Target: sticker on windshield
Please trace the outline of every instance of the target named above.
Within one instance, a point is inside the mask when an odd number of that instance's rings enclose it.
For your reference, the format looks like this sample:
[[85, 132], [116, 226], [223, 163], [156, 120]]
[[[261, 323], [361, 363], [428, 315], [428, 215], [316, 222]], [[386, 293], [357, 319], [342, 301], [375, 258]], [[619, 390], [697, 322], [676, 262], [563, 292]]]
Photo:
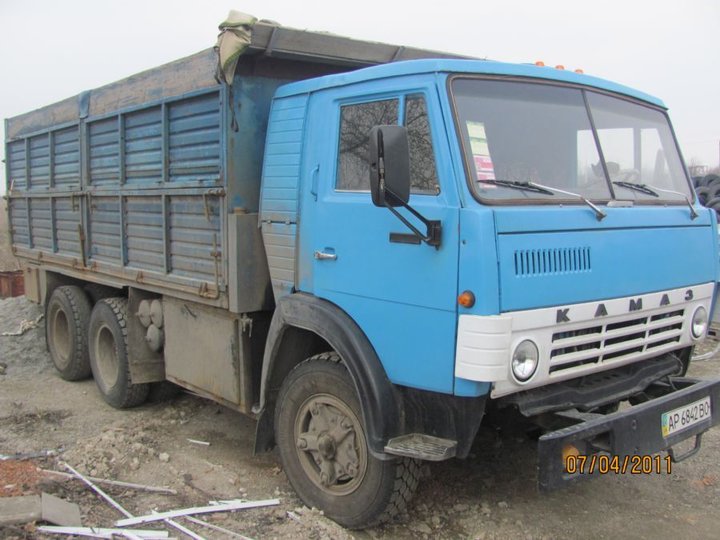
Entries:
[[[495, 179], [494, 166], [490, 154], [484, 123], [472, 121], [467, 121], [466, 124], [468, 131], [472, 155], [475, 166], [478, 181]], [[495, 187], [487, 185], [483, 187]]]

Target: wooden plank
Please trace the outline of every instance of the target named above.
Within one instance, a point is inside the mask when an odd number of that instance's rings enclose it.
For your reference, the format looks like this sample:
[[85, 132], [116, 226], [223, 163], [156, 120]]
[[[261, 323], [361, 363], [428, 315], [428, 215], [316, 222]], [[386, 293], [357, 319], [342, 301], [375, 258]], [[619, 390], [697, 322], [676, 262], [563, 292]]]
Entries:
[[78, 505], [64, 500], [47, 493], [41, 493], [42, 519], [51, 523], [62, 526], [82, 526], [80, 510]]
[[0, 525], [6, 525], [27, 523], [41, 519], [42, 515], [42, 506], [40, 496], [34, 495], [30, 496], [6, 497], [0, 498]]

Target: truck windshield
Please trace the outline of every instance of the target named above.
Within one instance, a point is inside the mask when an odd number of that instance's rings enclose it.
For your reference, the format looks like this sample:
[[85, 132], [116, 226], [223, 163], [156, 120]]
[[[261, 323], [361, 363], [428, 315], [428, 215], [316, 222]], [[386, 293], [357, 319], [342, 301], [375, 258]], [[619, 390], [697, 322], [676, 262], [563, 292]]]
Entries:
[[685, 203], [692, 194], [666, 115], [662, 110], [590, 90], [528, 82], [456, 78], [451, 83], [458, 125], [472, 186], [476, 195], [487, 202], [498, 201], [566, 202], [578, 200], [558, 192], [534, 188], [536, 184], [571, 192], [596, 201], [616, 199], [640, 202]]

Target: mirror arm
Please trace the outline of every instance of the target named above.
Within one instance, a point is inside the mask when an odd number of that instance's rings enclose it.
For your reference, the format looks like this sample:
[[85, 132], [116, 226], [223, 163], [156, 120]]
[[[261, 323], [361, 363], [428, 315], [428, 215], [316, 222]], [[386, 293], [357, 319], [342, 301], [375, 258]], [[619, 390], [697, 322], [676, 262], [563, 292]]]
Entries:
[[[384, 206], [389, 210], [422, 241], [438, 249], [441, 243], [441, 233], [442, 229], [440, 220], [428, 220], [413, 208], [409, 204], [402, 202], [402, 206], [406, 209], [426, 226], [426, 234], [424, 235], [392, 206], [384, 199]], [[385, 191], [397, 199], [400, 200], [392, 191], [385, 187]]]

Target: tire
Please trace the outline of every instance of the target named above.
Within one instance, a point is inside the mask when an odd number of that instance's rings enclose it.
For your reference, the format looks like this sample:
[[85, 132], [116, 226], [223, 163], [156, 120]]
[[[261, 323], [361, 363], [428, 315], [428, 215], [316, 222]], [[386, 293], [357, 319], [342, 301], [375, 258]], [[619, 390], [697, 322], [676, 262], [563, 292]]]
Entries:
[[417, 460], [405, 458], [383, 461], [374, 457], [368, 449], [360, 404], [348, 372], [335, 352], [313, 356], [295, 367], [284, 381], [278, 396], [275, 412], [275, 435], [284, 469], [293, 487], [306, 506], [320, 508], [326, 516], [347, 528], [356, 529], [374, 526], [390, 520], [403, 511], [415, 492], [420, 475], [420, 468]]
[[76, 286], [61, 286], [54, 290], [48, 302], [46, 313], [46, 339], [51, 358], [54, 365], [62, 378], [69, 381], [77, 381], [89, 377], [91, 373], [87, 342], [87, 330], [90, 318], [91, 305], [87, 297], [81, 288]]
[[708, 200], [709, 200], [710, 190], [708, 187], [701, 187], [697, 189], [696, 190], [696, 194], [698, 199], [700, 203], [701, 203], [704, 207]]
[[716, 182], [706, 187], [708, 190], [708, 201], [718, 197], [720, 194], [720, 182]]
[[715, 209], [717, 210], [720, 209], [720, 197], [715, 197], [711, 199], [710, 199], [705, 203], [705, 207]]
[[716, 174], [708, 174], [703, 178], [701, 182], [701, 186], [709, 187], [710, 186], [715, 183], [720, 182], [720, 177]]
[[127, 350], [127, 325], [126, 320], [127, 302], [126, 298], [106, 298], [97, 302], [91, 313], [88, 334], [88, 345], [91, 369], [98, 388], [104, 400], [114, 408], [122, 409], [137, 406], [146, 401], [149, 391], [149, 384], [132, 384], [130, 380], [129, 365]]

